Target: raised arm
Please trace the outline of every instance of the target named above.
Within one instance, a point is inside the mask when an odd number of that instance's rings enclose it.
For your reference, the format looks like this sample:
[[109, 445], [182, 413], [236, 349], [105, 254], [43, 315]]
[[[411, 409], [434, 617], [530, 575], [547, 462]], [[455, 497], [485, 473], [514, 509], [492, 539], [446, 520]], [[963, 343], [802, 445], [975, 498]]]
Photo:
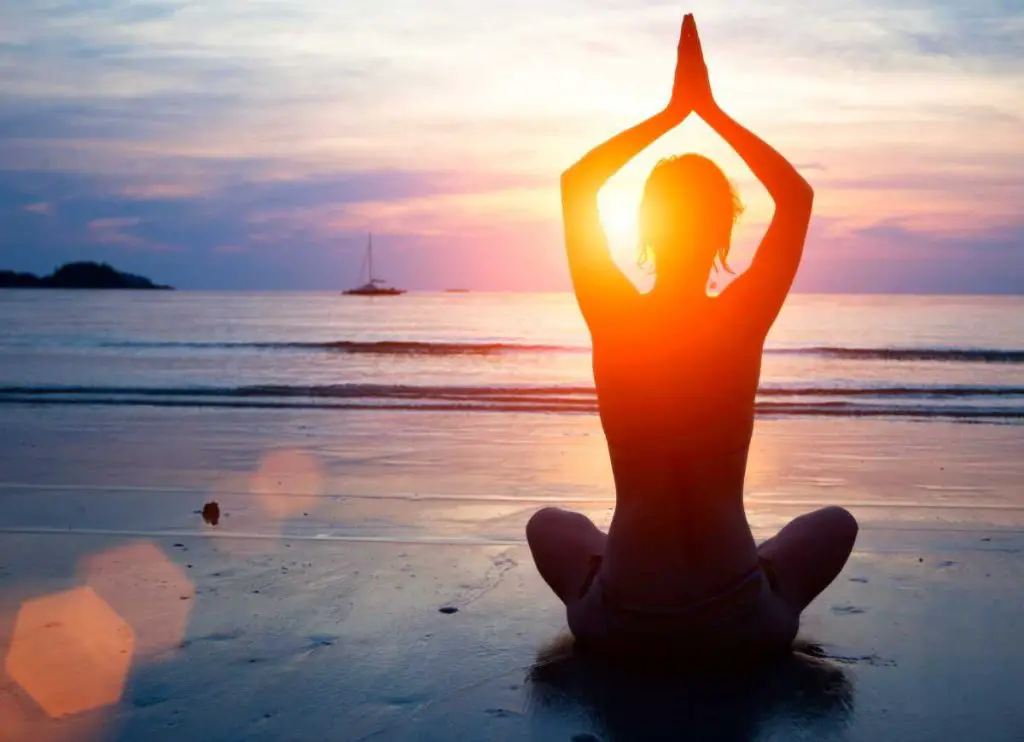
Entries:
[[640, 152], [679, 123], [679, 118], [666, 109], [641, 123], [619, 134], [593, 150], [561, 175], [561, 189], [565, 241], [573, 287], [581, 310], [592, 331], [622, 308], [622, 303], [637, 294], [636, 289], [613, 262], [599, 216], [598, 194], [608, 179]]
[[[744, 317], [765, 334], [771, 326], [787, 295], [800, 263], [812, 209], [813, 189], [789, 162], [769, 145], [727, 115], [715, 102], [709, 85], [701, 89], [693, 105], [696, 113], [733, 148], [768, 191], [775, 203], [773, 218], [749, 268], [724, 291], [720, 300], [735, 310], [736, 317]], [[703, 66], [703, 57], [698, 36], [693, 32], [690, 53]]]
[[716, 106], [707, 112], [706, 122], [727, 141], [764, 185], [775, 202], [775, 210], [769, 226], [748, 269], [727, 287], [720, 299], [734, 306], [737, 315], [747, 315], [759, 331], [767, 333], [783, 304], [797, 272], [802, 255], [812, 210], [813, 190], [788, 161], [770, 146], [735, 121]]
[[[639, 124], [615, 136], [591, 151], [561, 175], [561, 187], [565, 240], [573, 286], [582, 312], [591, 330], [615, 318], [622, 305], [637, 295], [636, 289], [614, 264], [600, 220], [597, 196], [607, 180], [649, 145], [683, 121], [693, 108], [682, 86], [682, 77], [677, 64], [676, 80], [668, 107]], [[680, 39], [680, 51], [687, 28], [685, 22]]]

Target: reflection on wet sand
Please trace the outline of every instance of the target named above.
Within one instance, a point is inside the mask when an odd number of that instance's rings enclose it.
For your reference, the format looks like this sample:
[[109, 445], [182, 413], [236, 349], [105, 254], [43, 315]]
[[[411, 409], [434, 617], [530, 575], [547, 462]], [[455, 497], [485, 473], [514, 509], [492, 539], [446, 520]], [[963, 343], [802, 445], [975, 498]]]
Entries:
[[528, 687], [534, 711], [586, 718], [592, 733], [605, 741], [637, 742], [679, 738], [744, 742], [770, 737], [789, 728], [815, 732], [806, 738], [821, 739], [845, 724], [853, 707], [853, 687], [844, 670], [828, 661], [819, 647], [809, 643], [798, 644], [792, 653], [767, 663], [739, 665], [735, 662], [690, 669], [624, 665], [575, 647], [572, 637], [564, 634], [541, 649], [528, 673]]

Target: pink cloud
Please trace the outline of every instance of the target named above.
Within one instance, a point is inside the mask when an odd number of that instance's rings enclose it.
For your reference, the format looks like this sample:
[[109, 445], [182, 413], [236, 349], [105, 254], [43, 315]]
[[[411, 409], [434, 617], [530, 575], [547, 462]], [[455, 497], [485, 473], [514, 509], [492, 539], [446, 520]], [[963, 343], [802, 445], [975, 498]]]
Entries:
[[143, 200], [153, 199], [162, 200], [182, 199], [191, 198], [202, 195], [203, 191], [198, 188], [183, 184], [167, 183], [149, 183], [126, 186], [120, 193], [127, 198]]
[[48, 215], [53, 213], [54, 209], [53, 204], [49, 202], [36, 202], [24, 206], [23, 210], [27, 212], [42, 215]]
[[91, 220], [86, 226], [89, 241], [98, 244], [122, 246], [129, 249], [147, 251], [167, 251], [175, 248], [164, 244], [153, 242], [131, 232], [131, 228], [143, 223], [141, 219], [134, 217], [108, 217]]

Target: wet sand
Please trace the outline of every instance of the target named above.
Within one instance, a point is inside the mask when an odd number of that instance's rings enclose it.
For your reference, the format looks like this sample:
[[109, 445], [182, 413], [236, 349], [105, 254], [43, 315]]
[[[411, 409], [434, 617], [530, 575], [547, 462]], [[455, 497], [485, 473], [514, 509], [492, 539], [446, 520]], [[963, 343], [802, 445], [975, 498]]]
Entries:
[[[1016, 684], [1024, 668], [1024, 626], [1019, 617], [1024, 581], [1024, 438], [1020, 427], [850, 419], [758, 421], [748, 480], [748, 519], [760, 539], [802, 511], [834, 502], [849, 507], [863, 524], [856, 551], [843, 575], [806, 612], [798, 654], [770, 671], [659, 678], [625, 675], [571, 651], [560, 606], [533, 569], [521, 532], [530, 513], [547, 503], [575, 507], [605, 524], [613, 502], [598, 423], [593, 416], [98, 408], [6, 407], [0, 442], [0, 645], [6, 657], [0, 683], [0, 730], [2, 739], [79, 740], [181, 739], [506, 740], [788, 739], [1019, 740], [1024, 721]], [[216, 528], [203, 520], [203, 505], [216, 500], [221, 516]]]

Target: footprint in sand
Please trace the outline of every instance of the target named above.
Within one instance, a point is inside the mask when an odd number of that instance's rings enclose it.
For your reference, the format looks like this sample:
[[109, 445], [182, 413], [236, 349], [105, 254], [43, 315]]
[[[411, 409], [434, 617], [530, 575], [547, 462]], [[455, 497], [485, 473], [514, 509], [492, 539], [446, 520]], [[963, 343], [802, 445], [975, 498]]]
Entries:
[[850, 604], [844, 605], [833, 605], [831, 608], [832, 613], [838, 615], [853, 615], [865, 613], [865, 609]]
[[898, 663], [894, 660], [880, 657], [874, 654], [855, 656], [848, 656], [836, 654], [828, 654], [826, 658], [845, 664], [863, 664], [875, 667], [896, 667]]
[[160, 690], [167, 691], [166, 687], [159, 690], [152, 690], [135, 695], [131, 700], [132, 707], [141, 708], [146, 708], [163, 703], [169, 700], [172, 695], [168, 692], [160, 692]]
[[332, 646], [339, 641], [340, 637], [335, 635], [322, 634], [324, 635], [313, 635], [309, 637], [310, 643], [305, 649], [314, 649], [324, 647]]
[[193, 644], [201, 642], [222, 642], [237, 639], [245, 634], [241, 629], [228, 632], [217, 632], [183, 641], [179, 646], [184, 649]]

